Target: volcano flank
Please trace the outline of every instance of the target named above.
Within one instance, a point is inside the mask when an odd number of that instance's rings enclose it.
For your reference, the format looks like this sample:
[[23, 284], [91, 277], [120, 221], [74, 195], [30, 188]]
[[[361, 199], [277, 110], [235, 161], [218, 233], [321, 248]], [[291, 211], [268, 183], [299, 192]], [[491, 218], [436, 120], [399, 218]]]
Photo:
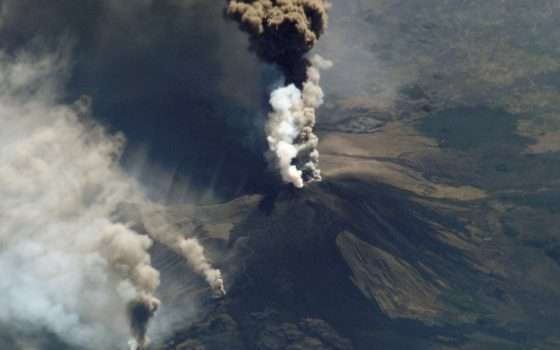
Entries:
[[[500, 334], [514, 340], [516, 335], [500, 328], [500, 320], [491, 318], [490, 313], [498, 309], [518, 307], [515, 297], [505, 297], [504, 291], [512, 288], [511, 281], [490, 271], [495, 263], [488, 260], [491, 248], [480, 249], [481, 240], [468, 232], [464, 218], [465, 211], [472, 210], [472, 205], [456, 201], [431, 199], [363, 176], [342, 176], [309, 186], [304, 192], [287, 188], [269, 194], [243, 197], [224, 204], [194, 208], [175, 208], [168, 213], [178, 222], [197, 221], [198, 233], [227, 257], [217, 263], [227, 275], [236, 277], [229, 281], [228, 294], [224, 299], [211, 301], [211, 310], [191, 326], [176, 333], [164, 349], [335, 349], [369, 349], [379, 346], [385, 349], [401, 349], [405, 346], [426, 349], [442, 346], [454, 348], [467, 343], [475, 326], [481, 326], [490, 334]], [[472, 287], [483, 284], [489, 288]]]

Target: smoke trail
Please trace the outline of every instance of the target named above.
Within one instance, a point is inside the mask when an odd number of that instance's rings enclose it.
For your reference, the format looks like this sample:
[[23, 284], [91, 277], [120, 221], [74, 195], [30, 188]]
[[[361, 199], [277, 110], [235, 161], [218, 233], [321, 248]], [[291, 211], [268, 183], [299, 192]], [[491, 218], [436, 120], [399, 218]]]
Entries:
[[273, 91], [270, 98], [270, 104], [272, 108], [266, 128], [267, 139], [274, 163], [279, 170], [282, 180], [299, 188], [312, 181], [320, 181], [318, 138], [313, 132], [317, 109], [323, 102], [323, 92], [320, 86], [320, 69], [327, 69], [333, 64], [317, 55], [310, 60], [306, 56], [326, 29], [328, 5], [324, 0], [229, 0], [227, 13], [240, 23], [242, 29], [250, 33], [251, 47], [262, 60], [279, 65], [286, 77], [286, 86]]
[[226, 293], [221, 272], [221, 271], [212, 267], [208, 261], [204, 253], [204, 248], [196, 238], [182, 239], [181, 237], [178, 241], [178, 247], [196, 272], [204, 276], [209, 285], [211, 286], [218, 296], [224, 296]]
[[[118, 219], [119, 205], [141, 195], [135, 183], [122, 172], [117, 164], [123, 143], [123, 137], [109, 135], [88, 118], [89, 105], [87, 97], [72, 106], [57, 103], [61, 85], [68, 70], [67, 55], [63, 52], [39, 57], [27, 54], [11, 57], [0, 51], [0, 175], [0, 243], [2, 247], [0, 254], [0, 292], [0, 325], [19, 334], [34, 334], [46, 331], [55, 335], [68, 344], [91, 349], [109, 349], [122, 348], [130, 328], [140, 348], [146, 343], [145, 329], [159, 302], [153, 295], [159, 284], [159, 273], [153, 269], [147, 251], [152, 244], [152, 239], [138, 234]], [[141, 319], [136, 311], [128, 312], [131, 317], [127, 320], [127, 308], [132, 311], [141, 308], [147, 311]]]
[[183, 232], [174, 227], [164, 215], [162, 210], [153, 204], [150, 208], [147, 207], [143, 208], [144, 213], [142, 215], [144, 224], [150, 235], [172, 249], [177, 253], [182, 256], [195, 272], [203, 276], [214, 292], [216, 296], [224, 296], [226, 292], [221, 271], [212, 266], [205, 255], [204, 248], [196, 237], [185, 238]]

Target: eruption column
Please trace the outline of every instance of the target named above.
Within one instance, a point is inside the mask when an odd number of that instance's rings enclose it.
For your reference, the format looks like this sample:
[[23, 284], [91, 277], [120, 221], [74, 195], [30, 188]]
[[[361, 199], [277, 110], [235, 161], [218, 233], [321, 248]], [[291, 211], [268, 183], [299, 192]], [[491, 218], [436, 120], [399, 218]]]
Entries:
[[291, 183], [298, 188], [302, 188], [306, 182], [322, 180], [318, 166], [319, 154], [317, 148], [318, 138], [313, 132], [315, 121], [316, 110], [323, 102], [323, 92], [319, 84], [320, 80], [320, 74], [319, 69], [327, 69], [333, 64], [329, 61], [325, 60], [316, 54], [311, 60], [311, 65], [307, 71], [308, 80], [303, 83], [303, 90], [298, 89], [294, 84], [279, 88], [273, 91], [270, 98], [270, 104], [272, 108], [267, 125], [267, 139], [270, 150], [276, 159], [283, 181]]
[[321, 180], [320, 172], [318, 168], [319, 154], [317, 150], [318, 138], [313, 132], [316, 110], [323, 103], [323, 92], [319, 85], [320, 75], [319, 70], [328, 68], [333, 64], [317, 55], [309, 60], [306, 55], [314, 46], [326, 29], [328, 17], [328, 4], [323, 0], [228, 0], [227, 14], [238, 22], [241, 28], [250, 34], [251, 49], [265, 62], [276, 64], [283, 72], [286, 78], [286, 86], [271, 92], [270, 103], [272, 108], [266, 128], [269, 147], [272, 155], [271, 159], [279, 170], [283, 181], [291, 184], [300, 189], [308, 182]]

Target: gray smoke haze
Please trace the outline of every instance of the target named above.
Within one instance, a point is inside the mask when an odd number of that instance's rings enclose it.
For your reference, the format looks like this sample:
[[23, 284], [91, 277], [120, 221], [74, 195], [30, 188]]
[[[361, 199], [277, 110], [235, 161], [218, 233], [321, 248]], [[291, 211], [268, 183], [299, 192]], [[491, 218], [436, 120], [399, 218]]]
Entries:
[[[46, 6], [37, 6], [37, 0], [0, 0], [8, 10], [0, 34], [0, 47], [11, 54], [32, 41], [40, 41], [40, 46], [51, 47], [62, 37], [67, 37], [75, 43], [72, 55], [73, 66], [63, 99], [70, 102], [84, 94], [92, 97], [93, 117], [110, 130], [125, 133], [127, 140], [121, 161], [126, 168], [134, 167], [134, 175], [149, 188], [151, 197], [178, 202], [203, 200], [228, 199], [241, 193], [254, 192], [262, 188], [266, 164], [263, 154], [266, 149], [263, 115], [266, 111], [262, 87], [277, 79], [277, 72], [261, 64], [255, 56], [245, 50], [247, 37], [236, 29], [236, 23], [224, 20], [224, 3], [200, 0], [117, 1], [113, 0], [58, 0]], [[139, 157], [145, 160], [143, 165], [136, 162]], [[158, 169], [161, 174], [154, 174], [154, 169]]]
[[[148, 249], [152, 246], [152, 239], [134, 232], [126, 223], [117, 220], [120, 204], [132, 202], [148, 207], [154, 206], [146, 201], [138, 185], [122, 171], [117, 163], [122, 149], [123, 137], [108, 135], [88, 118], [89, 108], [87, 97], [72, 106], [58, 104], [59, 78], [64, 75], [68, 64], [64, 54], [38, 57], [23, 55], [11, 57], [0, 55], [0, 117], [5, 127], [0, 132], [0, 172], [2, 223], [0, 241], [4, 249], [0, 255], [0, 270], [6, 277], [0, 285], [4, 297], [0, 303], [0, 321], [3, 327], [24, 329], [29, 332], [47, 329], [69, 344], [95, 349], [109, 349], [122, 348], [129, 327], [134, 338], [130, 348], [143, 348], [147, 343], [147, 326], [160, 304], [153, 294], [159, 284], [159, 273], [153, 269]], [[225, 294], [221, 272], [212, 268], [204, 254], [204, 249], [195, 238], [183, 239], [178, 231], [166, 232], [160, 229], [153, 230], [156, 238], [182, 254], [196, 272], [204, 276], [217, 293]]]
[[[69, 65], [66, 49], [61, 52], [38, 56], [22, 53], [14, 57], [0, 51], [0, 117], [3, 127], [0, 131], [0, 209], [2, 218], [0, 264], [2, 298], [0, 302], [0, 322], [2, 326], [27, 332], [47, 330], [69, 344], [95, 349], [121, 348], [128, 336], [126, 309], [129, 304], [141, 304], [154, 311], [159, 303], [153, 294], [159, 283], [159, 273], [153, 268], [147, 250], [152, 246], [152, 240], [135, 232], [125, 223], [115, 221], [119, 203], [139, 195], [136, 185], [119, 168], [117, 163], [123, 144], [123, 137], [109, 135], [88, 119], [88, 99], [84, 98], [74, 105], [58, 104], [58, 95]], [[131, 318], [135, 329], [145, 328], [149, 319], [142, 324]], [[144, 333], [135, 331], [139, 345], [145, 342]]]
[[148, 343], [148, 327], [160, 304], [155, 294], [160, 284], [160, 273], [153, 268], [149, 252], [154, 238], [184, 256], [194, 271], [204, 276], [217, 295], [225, 294], [221, 272], [213, 268], [204, 253], [204, 249], [195, 237], [184, 238], [181, 232], [169, 225], [148, 230], [152, 237], [135, 232], [127, 220], [128, 214], [122, 206], [132, 203], [144, 211], [161, 206], [148, 200], [141, 185], [122, 170], [119, 162], [125, 142], [123, 135], [108, 133], [91, 118], [91, 98], [83, 96], [73, 104], [62, 103], [61, 98], [71, 65], [70, 50], [63, 46], [57, 50], [44, 53], [20, 51], [16, 56], [0, 51], [0, 119], [4, 125], [0, 132], [0, 211], [3, 225], [0, 229], [0, 271], [5, 277], [0, 284], [3, 297], [0, 301], [0, 328], [11, 333], [31, 335], [46, 331], [54, 335], [66, 344], [93, 349], [123, 349], [131, 333], [133, 338], [128, 342], [131, 349], [143, 349]]
[[[220, 140], [230, 145], [231, 138], [183, 137], [179, 129], [196, 135], [202, 127], [215, 135], [226, 134], [227, 129], [250, 130], [231, 116], [232, 102], [224, 101], [224, 111], [205, 110], [209, 104], [199, 99], [217, 100], [230, 93], [240, 71], [212, 57], [224, 55], [224, 47], [232, 46], [231, 35], [217, 47], [208, 44], [225, 26], [222, 15], [223, 5], [210, 6], [204, 1], [116, 1], [59, 1], [39, 10], [34, 0], [0, 0], [0, 117], [4, 125], [0, 133], [0, 175], [2, 216], [0, 270], [7, 277], [1, 284], [3, 299], [0, 306], [0, 330], [11, 338], [16, 349], [42, 346], [44, 332], [71, 346], [95, 349], [123, 349], [132, 333], [131, 348], [144, 347], [149, 332], [155, 338], [163, 336], [146, 328], [153, 317], [158, 333], [175, 321], [183, 321], [172, 308], [163, 306], [161, 315], [155, 293], [160, 280], [148, 253], [155, 239], [183, 256], [193, 271], [203, 276], [216, 294], [224, 294], [223, 277], [206, 257], [204, 248], [195, 237], [184, 237], [176, 230], [171, 233], [154, 230], [154, 238], [138, 234], [124, 218], [120, 204], [132, 202], [144, 208], [153, 208], [143, 192], [158, 192], [139, 184], [127, 174], [132, 164], [134, 176], [149, 176], [155, 181], [174, 182], [173, 166], [153, 163], [153, 154], [147, 155], [142, 169], [136, 172], [135, 159], [120, 160], [127, 150], [124, 136], [105, 129], [132, 131], [134, 138], [144, 130], [154, 131], [153, 122], [166, 132], [155, 141], [167, 145], [159, 151], [174, 156], [168, 149], [184, 149], [186, 153], [199, 154], [202, 147], [210, 160], [214, 151], [224, 156]], [[214, 166], [236, 181], [227, 171], [228, 167], [252, 160], [237, 156], [243, 152], [235, 152], [237, 159], [216, 160]], [[195, 302], [187, 295], [181, 299], [182, 313], [191, 313]], [[174, 106], [171, 115], [156, 104], [143, 106], [144, 101], [162, 102], [165, 107]], [[259, 105], [253, 101], [238, 101], [252, 109]], [[218, 80], [222, 70], [234, 77]], [[178, 146], [174, 138], [195, 143]], [[201, 169], [204, 179], [213, 178], [207, 175], [213, 169]], [[170, 287], [179, 290], [190, 281], [185, 281]], [[94, 100], [85, 97], [73, 102], [83, 93], [94, 95]], [[168, 102], [176, 96], [183, 106]], [[221, 113], [232, 120], [227, 124], [221, 120]], [[60, 41], [73, 43], [60, 49]], [[189, 122], [205, 119], [201, 126]], [[210, 141], [216, 148], [208, 148], [205, 141]], [[176, 86], [185, 81], [189, 81], [189, 86]], [[181, 55], [176, 53], [176, 47], [185, 52]], [[173, 54], [159, 55], [167, 50]], [[188, 185], [184, 193], [192, 192]], [[174, 294], [164, 290], [163, 295]]]
[[[330, 102], [337, 102], [347, 108], [365, 108], [386, 114], [392, 113], [400, 97], [400, 89], [418, 80], [418, 69], [409, 63], [417, 58], [418, 53], [413, 49], [413, 44], [407, 42], [406, 24], [393, 23], [394, 17], [385, 17], [384, 12], [388, 9], [399, 13], [399, 4], [361, 0], [331, 0], [330, 19], [329, 29], [317, 44], [317, 52], [333, 61], [335, 65], [323, 79], [325, 92]], [[321, 121], [328, 123], [337, 121], [348, 117], [334, 113], [325, 113]], [[424, 34], [419, 32], [418, 37], [422, 40]], [[402, 32], [393, 30], [398, 27]], [[426, 8], [426, 4], [419, 6]], [[409, 23], [415, 21], [411, 18]]]

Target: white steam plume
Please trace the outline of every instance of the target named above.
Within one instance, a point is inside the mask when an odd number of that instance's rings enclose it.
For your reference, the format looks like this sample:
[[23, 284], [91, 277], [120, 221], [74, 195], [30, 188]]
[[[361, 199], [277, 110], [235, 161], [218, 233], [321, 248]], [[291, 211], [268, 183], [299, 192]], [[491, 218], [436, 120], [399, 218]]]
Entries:
[[204, 248], [196, 237], [185, 238], [184, 233], [171, 224], [167, 218], [162, 213], [161, 209], [152, 205], [152, 209], [142, 215], [144, 224], [150, 235], [170, 248], [183, 257], [192, 269], [204, 278], [217, 296], [224, 296], [226, 292], [221, 271], [213, 267], [205, 255]]
[[318, 137], [312, 132], [315, 124], [316, 110], [323, 102], [324, 95], [320, 85], [320, 69], [329, 69], [333, 63], [315, 54], [310, 60], [311, 65], [307, 68], [307, 79], [303, 84], [302, 91], [293, 84], [276, 89], [271, 93], [270, 102], [272, 108], [266, 128], [269, 147], [276, 161], [276, 165], [279, 169], [283, 181], [293, 184], [297, 188], [302, 188], [308, 182], [321, 180], [320, 170], [318, 166], [319, 160], [319, 153], [317, 149]]
[[[160, 303], [153, 295], [159, 283], [159, 273], [153, 269], [147, 251], [152, 244], [151, 238], [138, 234], [125, 224], [116, 219], [120, 204], [139, 195], [135, 184], [120, 169], [117, 163], [123, 143], [122, 137], [108, 135], [85, 116], [88, 111], [87, 98], [72, 107], [58, 103], [58, 94], [68, 66], [65, 54], [53, 54], [40, 57], [23, 54], [13, 57], [0, 51], [0, 188], [0, 276], [0, 327], [12, 330], [14, 334], [34, 334], [45, 331], [55, 335], [68, 344], [88, 349], [122, 349], [131, 328], [139, 348], [146, 343], [146, 325]], [[127, 313], [133, 317], [127, 321]]]

